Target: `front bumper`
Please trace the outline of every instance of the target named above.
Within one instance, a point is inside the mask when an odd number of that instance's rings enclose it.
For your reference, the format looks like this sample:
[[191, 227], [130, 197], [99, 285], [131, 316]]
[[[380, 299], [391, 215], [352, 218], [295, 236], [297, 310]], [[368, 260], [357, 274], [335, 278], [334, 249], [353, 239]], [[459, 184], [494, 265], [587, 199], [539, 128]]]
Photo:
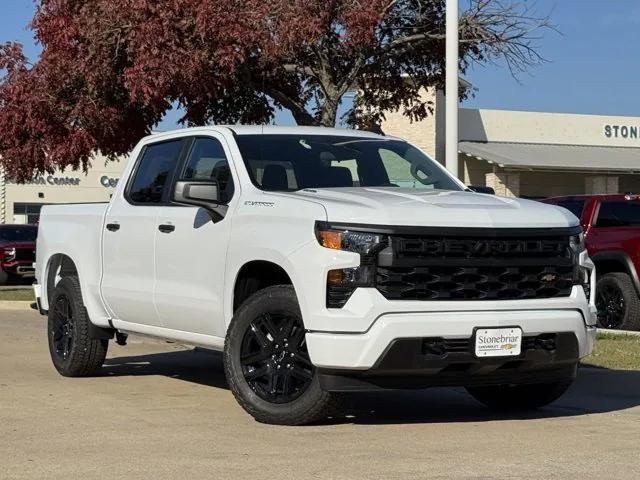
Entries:
[[[581, 287], [575, 287], [570, 298], [541, 301], [523, 301], [521, 309], [513, 308], [509, 310], [469, 310], [471, 302], [458, 302], [460, 309], [451, 311], [414, 311], [388, 312], [379, 315], [365, 332], [357, 333], [311, 331], [307, 334], [306, 339], [311, 361], [319, 369], [321, 385], [324, 389], [332, 391], [373, 390], [381, 388], [410, 388], [452, 385], [467, 386], [518, 383], [540, 383], [571, 378], [575, 375], [577, 362], [592, 352], [596, 331], [595, 307], [588, 302]], [[492, 328], [518, 326], [523, 330], [523, 351], [519, 357], [479, 359], [473, 353], [473, 335], [475, 327]], [[460, 351], [434, 355], [424, 351], [424, 343], [434, 339], [445, 340], [454, 344], [467, 346]], [[536, 342], [537, 337], [544, 338], [553, 337], [555, 347], [550, 350], [543, 348], [524, 348], [525, 342]]]
[[321, 388], [328, 391], [365, 391], [385, 389], [423, 388], [437, 386], [468, 386], [543, 383], [566, 380], [575, 377], [579, 352], [578, 339], [572, 332], [524, 336], [522, 354], [518, 357], [485, 358], [479, 359], [473, 354], [473, 343], [471, 339], [446, 340], [439, 338], [415, 338], [394, 340], [370, 370], [362, 370], [318, 369]]
[[550, 333], [558, 333], [567, 332], [575, 335], [578, 345], [575, 361], [591, 353], [596, 330], [595, 326], [588, 326], [580, 310], [516, 310], [514, 311], [475, 311], [392, 313], [382, 315], [367, 332], [355, 334], [312, 332], [307, 333], [306, 340], [311, 360], [317, 367], [331, 369], [368, 370], [374, 367], [385, 351], [394, 340], [408, 338], [423, 338], [470, 339], [476, 327], [491, 328], [511, 326], [521, 326], [524, 337]]
[[21, 262], [15, 261], [13, 262], [7, 262], [2, 265], [2, 269], [7, 273], [13, 275], [24, 277], [34, 277], [35, 273], [35, 269], [32, 261], [28, 262]]

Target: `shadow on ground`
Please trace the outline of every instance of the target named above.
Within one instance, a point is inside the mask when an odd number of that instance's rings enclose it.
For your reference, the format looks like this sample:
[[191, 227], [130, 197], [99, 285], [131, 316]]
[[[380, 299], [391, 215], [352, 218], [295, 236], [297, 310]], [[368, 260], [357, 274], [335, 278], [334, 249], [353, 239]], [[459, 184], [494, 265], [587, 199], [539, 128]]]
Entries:
[[[475, 401], [461, 388], [436, 388], [423, 390], [352, 394], [346, 397], [344, 418], [329, 419], [328, 423], [378, 424], [470, 422], [501, 420], [525, 420], [583, 415], [618, 411], [640, 406], [640, 371], [612, 370], [597, 368], [581, 368], [576, 382], [562, 398], [550, 406], [533, 412], [502, 414], [491, 412]], [[228, 388], [223, 373], [221, 353], [198, 349], [114, 358], [105, 361], [104, 375], [109, 377], [159, 375], [218, 388]]]

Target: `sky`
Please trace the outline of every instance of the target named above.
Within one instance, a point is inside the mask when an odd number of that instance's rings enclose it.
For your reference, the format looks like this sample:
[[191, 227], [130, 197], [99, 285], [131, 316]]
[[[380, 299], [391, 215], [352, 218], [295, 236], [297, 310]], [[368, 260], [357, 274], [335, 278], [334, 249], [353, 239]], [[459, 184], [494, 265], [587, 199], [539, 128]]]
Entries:
[[[539, 43], [539, 51], [547, 61], [514, 79], [504, 65], [473, 66], [464, 76], [475, 88], [475, 96], [463, 102], [462, 107], [596, 114], [640, 116], [640, 97], [638, 83], [640, 76], [640, 0], [519, 0], [535, 6], [536, 10], [543, 14], [550, 13], [552, 21], [559, 32], [546, 31]], [[27, 27], [34, 10], [34, 0], [0, 0], [2, 14], [0, 18], [0, 42], [16, 40], [24, 44], [27, 55], [33, 60], [40, 51]], [[175, 111], [167, 115], [160, 129], [173, 128], [180, 113]], [[293, 120], [287, 112], [280, 112], [274, 121], [279, 124], [293, 124]], [[461, 0], [463, 8], [466, 0]]]

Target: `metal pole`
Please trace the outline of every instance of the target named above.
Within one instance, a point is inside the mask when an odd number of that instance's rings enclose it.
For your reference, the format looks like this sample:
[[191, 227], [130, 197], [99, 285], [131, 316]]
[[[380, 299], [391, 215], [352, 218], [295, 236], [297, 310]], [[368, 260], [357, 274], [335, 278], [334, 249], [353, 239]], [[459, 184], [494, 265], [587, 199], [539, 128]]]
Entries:
[[445, 162], [446, 167], [454, 176], [458, 177], [458, 105], [459, 85], [458, 81], [459, 77], [458, 65], [459, 43], [459, 23], [458, 0], [446, 0], [446, 80], [445, 91], [446, 119], [445, 123], [446, 133], [445, 149], [446, 147]]

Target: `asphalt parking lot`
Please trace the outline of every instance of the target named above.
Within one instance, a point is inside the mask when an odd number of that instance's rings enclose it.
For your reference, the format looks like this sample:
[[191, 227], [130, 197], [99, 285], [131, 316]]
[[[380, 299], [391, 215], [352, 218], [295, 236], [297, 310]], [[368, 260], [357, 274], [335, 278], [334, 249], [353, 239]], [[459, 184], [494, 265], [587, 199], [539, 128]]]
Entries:
[[241, 410], [226, 387], [219, 355], [163, 342], [134, 338], [128, 347], [112, 346], [103, 377], [69, 380], [56, 374], [48, 358], [44, 318], [28, 311], [0, 311], [0, 437], [0, 478], [148, 478], [289, 479], [312, 478], [350, 479], [433, 478], [551, 478], [574, 479], [597, 478], [640, 479], [640, 372], [584, 369], [568, 394], [555, 404], [530, 416], [501, 417], [490, 413], [457, 388], [352, 397], [354, 408], [347, 417], [307, 427], [276, 427], [256, 423]]

